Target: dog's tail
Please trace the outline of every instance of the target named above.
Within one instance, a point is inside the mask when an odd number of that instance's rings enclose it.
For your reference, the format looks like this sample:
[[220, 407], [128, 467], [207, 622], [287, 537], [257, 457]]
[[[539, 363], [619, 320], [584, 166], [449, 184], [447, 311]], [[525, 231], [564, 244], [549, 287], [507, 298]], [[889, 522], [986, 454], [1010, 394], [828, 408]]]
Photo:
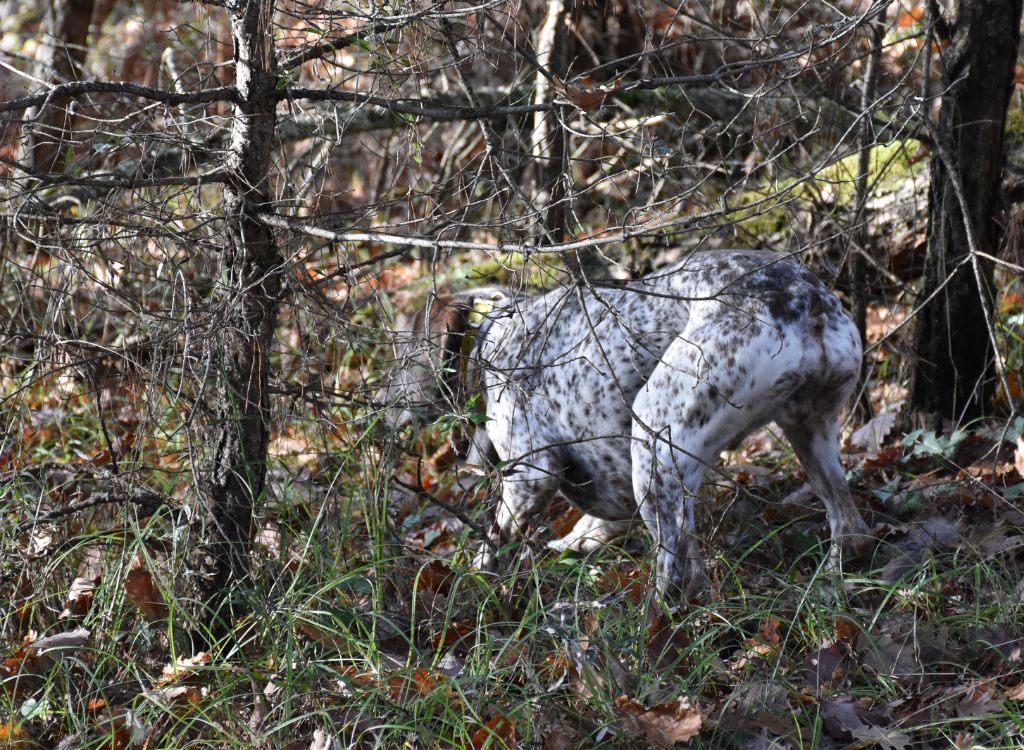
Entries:
[[807, 329], [810, 334], [818, 338], [821, 338], [828, 323], [832, 313], [828, 300], [821, 294], [815, 291], [811, 293], [808, 309], [807, 318]]

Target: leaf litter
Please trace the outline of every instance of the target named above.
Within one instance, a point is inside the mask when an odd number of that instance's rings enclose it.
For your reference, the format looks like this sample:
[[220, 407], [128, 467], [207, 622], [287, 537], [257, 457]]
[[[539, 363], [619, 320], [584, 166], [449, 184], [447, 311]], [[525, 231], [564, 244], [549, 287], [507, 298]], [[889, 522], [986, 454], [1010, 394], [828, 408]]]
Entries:
[[[987, 586], [966, 573], [979, 564], [993, 575], [1020, 575], [1024, 541], [1017, 435], [1002, 444], [990, 434], [970, 433], [949, 440], [923, 433], [904, 439], [893, 438], [887, 416], [849, 444], [852, 486], [878, 541], [866, 559], [850, 567], [856, 582], [839, 589], [823, 584], [816, 569], [828, 538], [820, 505], [781, 442], [768, 432], [730, 455], [720, 482], [706, 487], [701, 512], [722, 514], [708, 525], [712, 590], [706, 602], [652, 618], [652, 570], [638, 557], [616, 546], [591, 556], [548, 554], [540, 542], [569, 534], [579, 514], [562, 502], [548, 519], [533, 519], [516, 563], [516, 577], [487, 578], [466, 570], [465, 551], [472, 531], [466, 524], [486, 491], [478, 481], [447, 483], [450, 458], [443, 448], [428, 454], [425, 474], [410, 467], [403, 480], [414, 489], [424, 476], [430, 495], [465, 514], [457, 517], [422, 493], [404, 491], [389, 510], [401, 553], [384, 568], [362, 568], [291, 619], [293, 638], [332, 667], [333, 677], [318, 677], [323, 712], [333, 720], [330, 728], [310, 726], [301, 746], [345, 746], [357, 734], [368, 740], [381, 732], [356, 706], [373, 705], [384, 711], [413, 713], [432, 726], [461, 713], [468, 728], [453, 747], [513, 747], [529, 736], [547, 748], [590, 747], [605, 741], [660, 747], [705, 741], [755, 750], [799, 746], [820, 739], [821, 747], [941, 748], [943, 722], [975, 721], [997, 735], [1008, 707], [1024, 703], [1020, 591], [1014, 601], [991, 601]], [[105, 582], [118, 581], [142, 628], [165, 629], [171, 603], [159, 581], [160, 552], [115, 577], [92, 562], [78, 571], [56, 611], [67, 630], [30, 638], [10, 651], [0, 670], [24, 705], [59, 664], [94, 663], [90, 636], [72, 626], [91, 621]], [[164, 674], [139, 687], [136, 698], [178, 716], [208, 710], [222, 657], [202, 651], [164, 664]], [[89, 732], [110, 733], [112, 747], [156, 741], [167, 726], [128, 715], [129, 699], [94, 704]], [[284, 664], [268, 665], [252, 727], [262, 726], [287, 696]], [[263, 547], [274, 557], [312, 563], [280, 518], [268, 512]], [[50, 524], [45, 545], [26, 542], [25, 554], [38, 554], [62, 542], [60, 524]], [[39, 712], [11, 733], [38, 731]], [[376, 653], [372, 660], [352, 647], [357, 640]], [[794, 552], [794, 539], [811, 550], [804, 559]]]

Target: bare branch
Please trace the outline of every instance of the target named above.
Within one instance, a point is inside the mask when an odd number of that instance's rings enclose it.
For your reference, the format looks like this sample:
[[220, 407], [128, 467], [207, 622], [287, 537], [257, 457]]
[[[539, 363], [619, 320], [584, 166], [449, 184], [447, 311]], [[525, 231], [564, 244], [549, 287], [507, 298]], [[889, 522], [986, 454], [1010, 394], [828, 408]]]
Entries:
[[21, 111], [47, 103], [70, 98], [76, 98], [93, 93], [106, 93], [131, 95], [170, 105], [217, 102], [223, 101], [234, 102], [237, 98], [237, 92], [234, 86], [227, 86], [197, 91], [179, 93], [126, 82], [102, 81], [84, 81], [56, 85], [46, 93], [24, 97], [6, 102], [0, 102], [0, 112], [12, 112]]

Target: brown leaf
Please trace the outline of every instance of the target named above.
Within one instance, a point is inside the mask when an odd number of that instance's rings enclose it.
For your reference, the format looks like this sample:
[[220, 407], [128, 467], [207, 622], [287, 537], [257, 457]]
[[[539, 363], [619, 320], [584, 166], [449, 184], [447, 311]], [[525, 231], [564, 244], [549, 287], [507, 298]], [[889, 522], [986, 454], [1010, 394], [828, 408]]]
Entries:
[[781, 640], [780, 635], [778, 631], [780, 623], [778, 619], [770, 615], [766, 620], [761, 623], [759, 627], [759, 635], [766, 643], [774, 646], [779, 644]]
[[876, 469], [887, 468], [897, 464], [902, 460], [903, 451], [899, 444], [883, 446], [873, 457], [866, 458], [863, 466], [867, 469]]
[[856, 640], [860, 632], [860, 626], [853, 620], [845, 616], [840, 615], [836, 618], [835, 627], [836, 639], [852, 645]]
[[156, 585], [151, 574], [140, 567], [133, 567], [128, 573], [123, 583], [129, 599], [140, 611], [144, 619], [148, 622], [167, 620], [168, 609], [159, 590]]
[[297, 631], [308, 638], [312, 641], [340, 651], [344, 650], [351, 642], [351, 637], [344, 633], [332, 632], [320, 626], [301, 617], [295, 618], [295, 626]]
[[502, 714], [498, 713], [489, 720], [486, 725], [477, 730], [474, 734], [468, 747], [474, 750], [481, 750], [485, 747], [508, 750], [515, 744], [516, 738], [514, 724], [511, 719]]
[[614, 711], [619, 717], [619, 726], [626, 731], [637, 736], [642, 734], [651, 745], [670, 750], [676, 742], [685, 742], [696, 736], [700, 731], [702, 723], [702, 716], [699, 710], [691, 705], [687, 698], [679, 697], [668, 703], [659, 704], [649, 709], [636, 699], [621, 695], [614, 700]]
[[845, 658], [843, 653], [837, 645], [833, 644], [806, 655], [804, 667], [808, 684], [818, 693], [824, 688], [829, 688], [840, 682], [846, 675]]
[[720, 728], [729, 731], [742, 731], [750, 733], [760, 733], [764, 732], [781, 737], [799, 736], [799, 729], [794, 725], [792, 709], [789, 704], [789, 694], [786, 688], [776, 682], [762, 682], [749, 680], [739, 683], [722, 705], [716, 716], [711, 717]]
[[191, 657], [179, 657], [174, 663], [164, 666], [161, 677], [158, 681], [156, 685], [165, 685], [180, 680], [189, 678], [198, 672], [198, 667], [210, 663], [212, 656], [206, 652], [199, 652]]
[[622, 86], [621, 79], [616, 81], [612, 86], [601, 86], [590, 88], [582, 88], [576, 85], [564, 82], [553, 76], [552, 83], [555, 91], [581, 110], [589, 110], [601, 105], [607, 96]]
[[883, 449], [885, 440], [894, 426], [898, 416], [898, 410], [891, 409], [878, 414], [852, 433], [849, 439], [850, 445], [864, 450], [877, 452]]
[[899, 580], [921, 562], [931, 550], [951, 550], [961, 538], [959, 523], [937, 516], [925, 519], [918, 523], [907, 524], [899, 528], [905, 534], [897, 543], [888, 547], [893, 556], [885, 565], [881, 574], [882, 580], [894, 582]]
[[477, 625], [476, 620], [463, 620], [446, 623], [444, 630], [437, 635], [433, 640], [433, 647], [440, 648], [453, 645], [464, 639], [468, 638], [476, 632]]
[[9, 748], [12, 750], [29, 750], [40, 746], [33, 741], [29, 732], [25, 729], [24, 725], [11, 722], [0, 723], [0, 743], [5, 748]]
[[923, 681], [927, 677], [914, 652], [914, 642], [908, 637], [894, 637], [886, 632], [873, 635], [861, 631], [856, 644], [856, 651], [860, 654], [862, 663], [877, 674], [902, 680], [917, 678]]
[[559, 724], [551, 728], [545, 733], [542, 750], [574, 750], [575, 746], [574, 735], [565, 727]]
[[108, 750], [124, 750], [130, 747], [143, 745], [148, 737], [150, 728], [141, 722], [135, 713], [125, 708], [113, 708], [108, 712], [104, 711], [96, 720], [95, 725], [96, 729], [106, 734], [102, 747]]
[[[647, 621], [646, 648], [649, 660], [657, 669], [671, 669], [678, 666], [680, 654], [686, 651], [691, 642], [690, 636], [686, 628], [676, 627], [655, 602], [651, 601], [648, 606], [646, 615]], [[619, 683], [625, 686], [625, 680]]]
[[451, 588], [455, 576], [451, 568], [442, 560], [434, 559], [421, 568], [418, 577], [418, 590], [435, 593], [447, 593]]
[[625, 569], [618, 567], [608, 567], [598, 576], [596, 584], [598, 591], [605, 593], [625, 592], [625, 598], [634, 605], [640, 604], [651, 588], [650, 582], [650, 569], [645, 567]]
[[550, 525], [554, 538], [563, 538], [569, 534], [583, 515], [582, 511], [572, 505], [568, 505], [565, 511], [557, 516], [552, 520]]
[[556, 681], [569, 676], [578, 676], [573, 662], [570, 656], [563, 652], [557, 652], [548, 655], [541, 669], [541, 673], [548, 679], [552, 681]]
[[442, 473], [457, 463], [458, 459], [451, 441], [445, 440], [441, 446], [427, 459], [426, 463], [432, 468], [435, 473]]
[[64, 610], [60, 614], [60, 619], [75, 618], [82, 618], [87, 614], [91, 606], [96, 588], [100, 581], [99, 577], [92, 578], [76, 577], [72, 584], [67, 597]]
[[159, 687], [146, 691], [143, 695], [150, 699], [154, 699], [162, 705], [196, 706], [202, 703], [209, 693], [209, 688], [197, 685], [183, 685], [179, 684]]
[[902, 28], [906, 28], [922, 21], [925, 18], [924, 5], [914, 5], [909, 10], [901, 12], [897, 17], [896, 22], [897, 27]]
[[24, 649], [25, 655], [23, 666], [41, 674], [46, 671], [56, 662], [68, 657], [76, 657], [80, 655], [91, 634], [90, 630], [81, 627], [73, 630], [53, 634], [34, 640]]
[[977, 682], [959, 689], [959, 698], [956, 702], [956, 715], [961, 718], [973, 719], [1000, 714], [1001, 709], [994, 695], [992, 685], [986, 682]]
[[823, 701], [821, 705], [822, 722], [827, 732], [832, 736], [846, 741], [852, 738], [859, 747], [863, 743], [889, 750], [902, 750], [911, 746], [911, 739], [906, 735], [886, 727], [883, 723], [888, 723], [884, 717], [873, 716], [870, 712], [864, 711], [857, 703], [850, 701], [841, 702]]
[[1024, 683], [1023, 683], [1007, 691], [1005, 697], [1007, 700], [1024, 702]]
[[412, 697], [429, 695], [437, 689], [438, 682], [429, 671], [423, 668], [416, 668], [408, 673], [395, 673], [388, 677], [387, 684], [391, 697], [395, 701], [407, 700]]

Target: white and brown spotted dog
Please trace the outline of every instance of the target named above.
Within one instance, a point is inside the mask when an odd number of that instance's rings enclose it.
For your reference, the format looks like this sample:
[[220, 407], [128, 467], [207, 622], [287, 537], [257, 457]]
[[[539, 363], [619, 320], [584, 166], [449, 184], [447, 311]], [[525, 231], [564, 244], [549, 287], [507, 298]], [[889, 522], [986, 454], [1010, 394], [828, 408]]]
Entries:
[[[772, 420], [782, 428], [828, 511], [835, 563], [842, 545], [856, 545], [867, 529], [851, 498], [840, 460], [837, 419], [857, 381], [862, 356], [857, 329], [825, 286], [801, 265], [779, 254], [759, 251], [695, 252], [679, 263], [624, 286], [560, 289], [538, 297], [518, 298], [507, 290], [487, 289], [436, 297], [418, 316], [380, 395], [389, 408], [390, 421], [401, 424], [459, 412], [471, 401], [488, 417], [467, 437], [469, 461], [501, 463], [502, 499], [496, 511], [493, 541], [518, 539], [528, 519], [560, 492], [586, 514], [558, 547], [588, 550], [622, 533], [639, 513], [657, 545], [657, 588], [668, 597], [692, 596], [707, 584], [700, 551], [694, 542], [694, 499], [706, 468], [725, 447]], [[484, 566], [493, 562], [489, 544], [477, 560]]]

